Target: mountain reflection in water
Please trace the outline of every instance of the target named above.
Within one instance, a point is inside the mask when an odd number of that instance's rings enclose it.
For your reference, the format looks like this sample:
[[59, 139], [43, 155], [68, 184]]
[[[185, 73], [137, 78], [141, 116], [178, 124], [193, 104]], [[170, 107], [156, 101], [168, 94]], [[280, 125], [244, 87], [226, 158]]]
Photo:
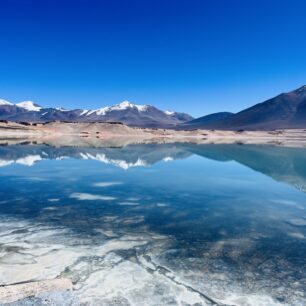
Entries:
[[[111, 305], [305, 305], [306, 255], [306, 149], [259, 145], [205, 145], [186, 143], [162, 144], [138, 144], [119, 147], [58, 147], [40, 144], [35, 145], [25, 144], [0, 146], [0, 284], [4, 284], [63, 276], [71, 278], [75, 285], [71, 304], [86, 303]], [[34, 303], [32, 298], [23, 303]], [[51, 298], [61, 299], [60, 294]]]
[[80, 147], [55, 147], [40, 145], [22, 145], [0, 146], [0, 168], [15, 163], [32, 166], [37, 162], [50, 159], [60, 160], [69, 158], [78, 159], [87, 159], [96, 160], [108, 164], [112, 164], [121, 168], [126, 169], [139, 166], [150, 166], [161, 161], [169, 161], [187, 158], [194, 154], [212, 160], [223, 162], [235, 161], [256, 171], [258, 171], [276, 180], [285, 182], [305, 191], [306, 187], [306, 152], [305, 148], [282, 147], [263, 145], [215, 144], [204, 145], [183, 143], [178, 143], [174, 144], [144, 144], [130, 145], [123, 147], [106, 147], [102, 148]]

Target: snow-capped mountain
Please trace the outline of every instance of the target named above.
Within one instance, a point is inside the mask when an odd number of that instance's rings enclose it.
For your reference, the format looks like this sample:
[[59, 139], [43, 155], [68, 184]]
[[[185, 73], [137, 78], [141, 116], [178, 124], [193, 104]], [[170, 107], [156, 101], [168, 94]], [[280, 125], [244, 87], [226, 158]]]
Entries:
[[28, 111], [39, 111], [43, 108], [31, 101], [22, 101], [24, 102], [17, 103], [16, 106], [22, 108], [23, 108]]
[[13, 105], [13, 104], [3, 99], [0, 99], [0, 106], [5, 105]]
[[128, 125], [139, 126], [149, 126], [154, 127], [175, 125], [188, 120], [191, 116], [184, 114], [180, 114], [188, 118], [182, 121], [177, 114], [181, 113], [174, 113], [169, 115], [168, 113], [160, 110], [153, 106], [149, 105], [140, 105], [134, 104], [128, 101], [124, 101], [119, 104], [94, 110], [84, 111], [80, 112], [80, 121], [100, 121], [101, 119], [104, 121], [110, 121], [121, 122]]
[[26, 101], [14, 104], [5, 100], [0, 100], [0, 120], [21, 121], [42, 122], [59, 120], [60, 121], [93, 122], [121, 122], [130, 126], [149, 127], [168, 127], [176, 125], [192, 119], [190, 115], [182, 113], [166, 111], [162, 111], [155, 107], [150, 105], [138, 105], [128, 101], [124, 101], [115, 105], [92, 110], [80, 109], [69, 110], [62, 108], [45, 108], [38, 105], [31, 101]]

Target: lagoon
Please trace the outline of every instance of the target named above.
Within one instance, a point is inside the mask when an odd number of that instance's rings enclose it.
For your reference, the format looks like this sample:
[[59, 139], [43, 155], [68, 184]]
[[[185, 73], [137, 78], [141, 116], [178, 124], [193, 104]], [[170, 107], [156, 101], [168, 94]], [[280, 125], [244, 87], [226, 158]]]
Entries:
[[70, 278], [75, 286], [73, 292], [57, 292], [25, 299], [13, 305], [40, 305], [46, 297], [56, 305], [295, 305], [306, 305], [306, 149], [266, 145], [166, 143], [162, 144], [133, 144], [115, 147], [62, 147], [39, 144], [0, 145], [0, 285], [62, 277]]

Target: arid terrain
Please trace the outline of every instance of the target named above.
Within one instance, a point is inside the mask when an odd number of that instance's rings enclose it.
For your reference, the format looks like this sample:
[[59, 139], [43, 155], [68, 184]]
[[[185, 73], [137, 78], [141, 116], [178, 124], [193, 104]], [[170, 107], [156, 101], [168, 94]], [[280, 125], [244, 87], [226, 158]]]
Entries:
[[266, 131], [248, 131], [240, 130], [236, 131], [210, 130], [197, 129], [193, 130], [157, 129], [149, 128], [134, 128], [118, 123], [76, 123], [60, 122], [38, 123], [20, 123], [3, 121], [5, 122], [0, 122], [0, 141], [2, 144], [10, 142], [27, 141], [35, 141], [47, 143], [55, 145], [80, 146], [121, 146], [133, 143], [161, 143], [182, 142], [205, 143], [225, 143], [258, 144], [270, 144], [302, 147], [300, 146], [306, 146], [306, 130], [302, 129], [293, 129]]

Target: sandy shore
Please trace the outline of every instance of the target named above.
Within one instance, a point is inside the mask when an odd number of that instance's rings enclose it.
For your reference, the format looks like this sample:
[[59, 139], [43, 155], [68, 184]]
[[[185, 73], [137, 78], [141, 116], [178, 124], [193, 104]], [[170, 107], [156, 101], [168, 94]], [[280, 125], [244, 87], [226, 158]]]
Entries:
[[136, 143], [172, 143], [176, 142], [209, 143], [207, 144], [217, 143], [266, 144], [302, 147], [306, 146], [306, 130], [298, 129], [266, 131], [235, 131], [213, 130], [201, 130], [199, 129], [190, 131], [184, 130], [141, 128], [129, 127], [123, 124], [103, 123], [76, 123], [54, 122], [43, 124], [24, 124], [12, 122], [0, 122], [0, 143], [24, 141], [42, 142], [56, 145], [87, 146], [121, 146]]

